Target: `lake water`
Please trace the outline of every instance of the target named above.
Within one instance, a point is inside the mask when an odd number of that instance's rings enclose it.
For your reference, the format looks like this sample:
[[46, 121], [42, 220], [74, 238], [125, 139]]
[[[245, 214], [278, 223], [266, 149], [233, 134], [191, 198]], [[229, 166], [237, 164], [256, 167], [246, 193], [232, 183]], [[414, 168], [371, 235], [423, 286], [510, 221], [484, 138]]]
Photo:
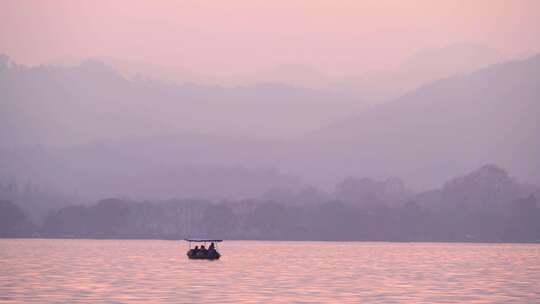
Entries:
[[512, 244], [404, 243], [375, 243], [226, 241], [218, 246], [223, 256], [219, 261], [188, 260], [185, 254], [187, 245], [180, 241], [128, 240], [77, 240], [3, 239], [0, 243], [0, 302], [112, 302], [235, 303], [239, 302], [252, 303], [356, 303], [360, 302], [409, 303], [415, 302], [468, 303], [508, 302], [527, 303], [540, 302], [540, 245]]

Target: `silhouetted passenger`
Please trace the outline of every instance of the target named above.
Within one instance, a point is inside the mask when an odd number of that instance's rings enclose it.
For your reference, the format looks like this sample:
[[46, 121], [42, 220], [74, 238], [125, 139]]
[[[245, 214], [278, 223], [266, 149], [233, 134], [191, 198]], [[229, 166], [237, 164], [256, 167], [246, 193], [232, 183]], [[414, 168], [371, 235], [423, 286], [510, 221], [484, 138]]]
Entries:
[[202, 245], [200, 249], [200, 252], [204, 254], [207, 254], [208, 252], [208, 250], [206, 249], [204, 245]]
[[195, 254], [197, 254], [199, 251], [199, 247], [197, 246], [196, 245], [194, 249], [192, 249], [192, 253]]
[[215, 250], [215, 245], [213, 241], [210, 245], [208, 250]]

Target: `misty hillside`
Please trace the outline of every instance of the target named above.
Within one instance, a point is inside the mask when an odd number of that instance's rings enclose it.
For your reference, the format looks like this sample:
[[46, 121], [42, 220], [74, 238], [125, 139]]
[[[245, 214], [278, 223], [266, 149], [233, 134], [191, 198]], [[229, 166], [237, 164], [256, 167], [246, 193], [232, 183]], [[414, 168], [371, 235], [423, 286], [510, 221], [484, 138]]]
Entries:
[[540, 55], [529, 59], [490, 66], [467, 75], [456, 76], [434, 82], [409, 93], [398, 99], [378, 106], [351, 119], [332, 124], [311, 134], [308, 139], [320, 145], [322, 158], [332, 164], [332, 171], [338, 166], [347, 173], [363, 172], [365, 176], [378, 176], [390, 172], [411, 181], [413, 186], [438, 184], [451, 176], [488, 162], [495, 163], [511, 170], [516, 176], [536, 183], [540, 182], [540, 123]]
[[242, 87], [226, 88], [218, 86], [176, 85], [145, 79], [128, 80], [110, 67], [98, 61], [87, 61], [78, 66], [68, 67], [50, 66], [26, 67], [11, 63], [4, 55], [0, 68], [0, 146], [11, 146], [22, 144], [63, 144], [84, 143], [98, 139], [128, 136], [161, 135], [175, 133], [193, 133], [226, 136], [246, 136], [262, 138], [290, 138], [339, 119], [345, 118], [365, 107], [360, 101], [348, 99], [335, 94], [278, 84], [260, 84]]
[[264, 155], [272, 155], [272, 146], [254, 141], [206, 136], [170, 135], [172, 136], [132, 137], [98, 141], [73, 146], [51, 147], [42, 146], [0, 149], [0, 181], [26, 183], [31, 183], [58, 193], [76, 194], [83, 201], [113, 196], [118, 197], [126, 196], [141, 199], [165, 199], [173, 197], [198, 197], [208, 199], [235, 199], [259, 196], [270, 189], [279, 188], [295, 189], [303, 185], [298, 178], [280, 172], [270, 165], [263, 166], [259, 159]]
[[[262, 85], [232, 89], [196, 86], [178, 86], [146, 81], [128, 81], [102, 64], [91, 62], [72, 68], [4, 66], [0, 73], [2, 90], [1, 135], [3, 147], [0, 151], [0, 180], [26, 182], [49, 187], [59, 192], [93, 198], [122, 195], [144, 198], [200, 196], [206, 198], [236, 198], [257, 196], [274, 189], [297, 189], [309, 184], [328, 190], [347, 177], [361, 178], [353, 183], [366, 183], [362, 178], [381, 180], [397, 177], [407, 181], [407, 188], [417, 190], [435, 187], [451, 177], [488, 163], [493, 163], [507, 168], [522, 181], [540, 183], [539, 103], [540, 91], [540, 56], [525, 60], [496, 65], [469, 74], [436, 81], [393, 101], [356, 114], [329, 102], [318, 103], [358, 117], [336, 122], [293, 141], [255, 140], [222, 135], [232, 130], [222, 126], [234, 122], [239, 130], [264, 136], [266, 130], [271, 133], [317, 127], [306, 118], [313, 113], [328, 120], [331, 116], [315, 106], [297, 107], [282, 104], [300, 105], [308, 95], [320, 96], [309, 100], [327, 100], [316, 92], [274, 85]], [[239, 115], [237, 100], [230, 96], [243, 96], [240, 101], [255, 100], [263, 105], [243, 110], [259, 114]], [[184, 135], [195, 125], [216, 135]], [[256, 128], [250, 123], [259, 123], [269, 128]], [[276, 114], [267, 110], [275, 105]], [[110, 139], [95, 141], [96, 136]], [[65, 143], [54, 146], [46, 143]], [[288, 118], [278, 115], [286, 112]]]
[[371, 102], [384, 101], [395, 99], [405, 93], [435, 80], [459, 74], [469, 73], [477, 69], [501, 62], [506, 58], [498, 51], [484, 46], [470, 43], [456, 43], [444, 47], [436, 48], [422, 49], [408, 57], [399, 65], [391, 69], [369, 71], [356, 77], [350, 77], [338, 80], [333, 85], [334, 89], [338, 91], [361, 97]]
[[298, 64], [279, 65], [265, 70], [260, 70], [247, 74], [243, 74], [222, 76], [202, 75], [181, 67], [166, 67], [138, 62], [132, 62], [110, 58], [98, 59], [113, 67], [127, 77], [131, 78], [143, 75], [173, 83], [182, 84], [186, 83], [203, 84], [216, 84], [228, 86], [249, 85], [260, 83], [281, 83], [295, 86], [326, 90], [357, 97], [371, 103], [375, 103], [395, 98], [413, 89], [437, 79], [444, 78], [457, 74], [468, 73], [479, 68], [504, 61], [506, 57], [498, 51], [481, 45], [470, 43], [456, 43], [443, 47], [422, 49], [405, 58], [401, 63], [394, 67], [386, 70], [360, 71], [356, 75], [344, 76], [331, 76], [324, 73], [311, 66]]
[[[509, 59], [509, 57], [494, 49], [479, 44], [462, 42], [452, 44], [442, 47], [421, 49], [405, 58], [396, 66], [385, 69], [379, 69], [355, 72], [350, 75], [329, 75], [310, 65], [304, 64], [281, 64], [250, 72], [215, 75], [202, 74], [187, 68], [179, 66], [163, 66], [158, 64], [107, 57], [100, 57], [95, 59], [112, 67], [128, 79], [148, 78], [175, 84], [217, 85], [229, 87], [240, 86], [249, 86], [261, 83], [278, 83], [290, 86], [309, 88], [349, 96], [374, 104], [394, 99], [409, 91], [434, 80], [448, 77], [453, 75], [468, 73], [477, 69]], [[74, 58], [64, 57], [53, 61], [51, 65], [75, 66], [81, 63]]]

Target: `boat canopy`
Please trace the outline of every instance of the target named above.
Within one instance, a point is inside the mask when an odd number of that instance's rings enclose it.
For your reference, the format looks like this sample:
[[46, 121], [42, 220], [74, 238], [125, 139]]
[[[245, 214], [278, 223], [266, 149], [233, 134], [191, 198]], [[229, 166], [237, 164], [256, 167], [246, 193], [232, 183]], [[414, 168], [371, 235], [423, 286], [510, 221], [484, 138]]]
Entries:
[[197, 238], [186, 238], [185, 241], [192, 242], [221, 242], [224, 240], [218, 239], [213, 239]]

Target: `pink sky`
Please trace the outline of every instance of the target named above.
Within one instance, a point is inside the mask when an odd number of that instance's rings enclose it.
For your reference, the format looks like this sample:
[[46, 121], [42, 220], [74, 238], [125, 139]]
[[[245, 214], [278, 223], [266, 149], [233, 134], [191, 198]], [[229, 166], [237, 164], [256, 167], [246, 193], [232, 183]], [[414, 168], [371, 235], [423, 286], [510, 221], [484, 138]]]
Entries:
[[111, 57], [167, 65], [183, 66], [203, 73], [222, 74], [245, 73], [282, 64], [306, 64], [331, 74], [356, 74], [368, 69], [390, 67], [420, 48], [439, 47], [458, 42], [471, 42], [494, 48], [511, 55], [540, 49], [540, 0], [393, 1], [278, 0], [266, 1], [249, 0], [211, 1], [93, 1], [61, 0], [49, 1], [1, 0], [0, 5], [0, 52], [6, 53], [17, 62], [28, 64], [40, 64], [66, 57]]

